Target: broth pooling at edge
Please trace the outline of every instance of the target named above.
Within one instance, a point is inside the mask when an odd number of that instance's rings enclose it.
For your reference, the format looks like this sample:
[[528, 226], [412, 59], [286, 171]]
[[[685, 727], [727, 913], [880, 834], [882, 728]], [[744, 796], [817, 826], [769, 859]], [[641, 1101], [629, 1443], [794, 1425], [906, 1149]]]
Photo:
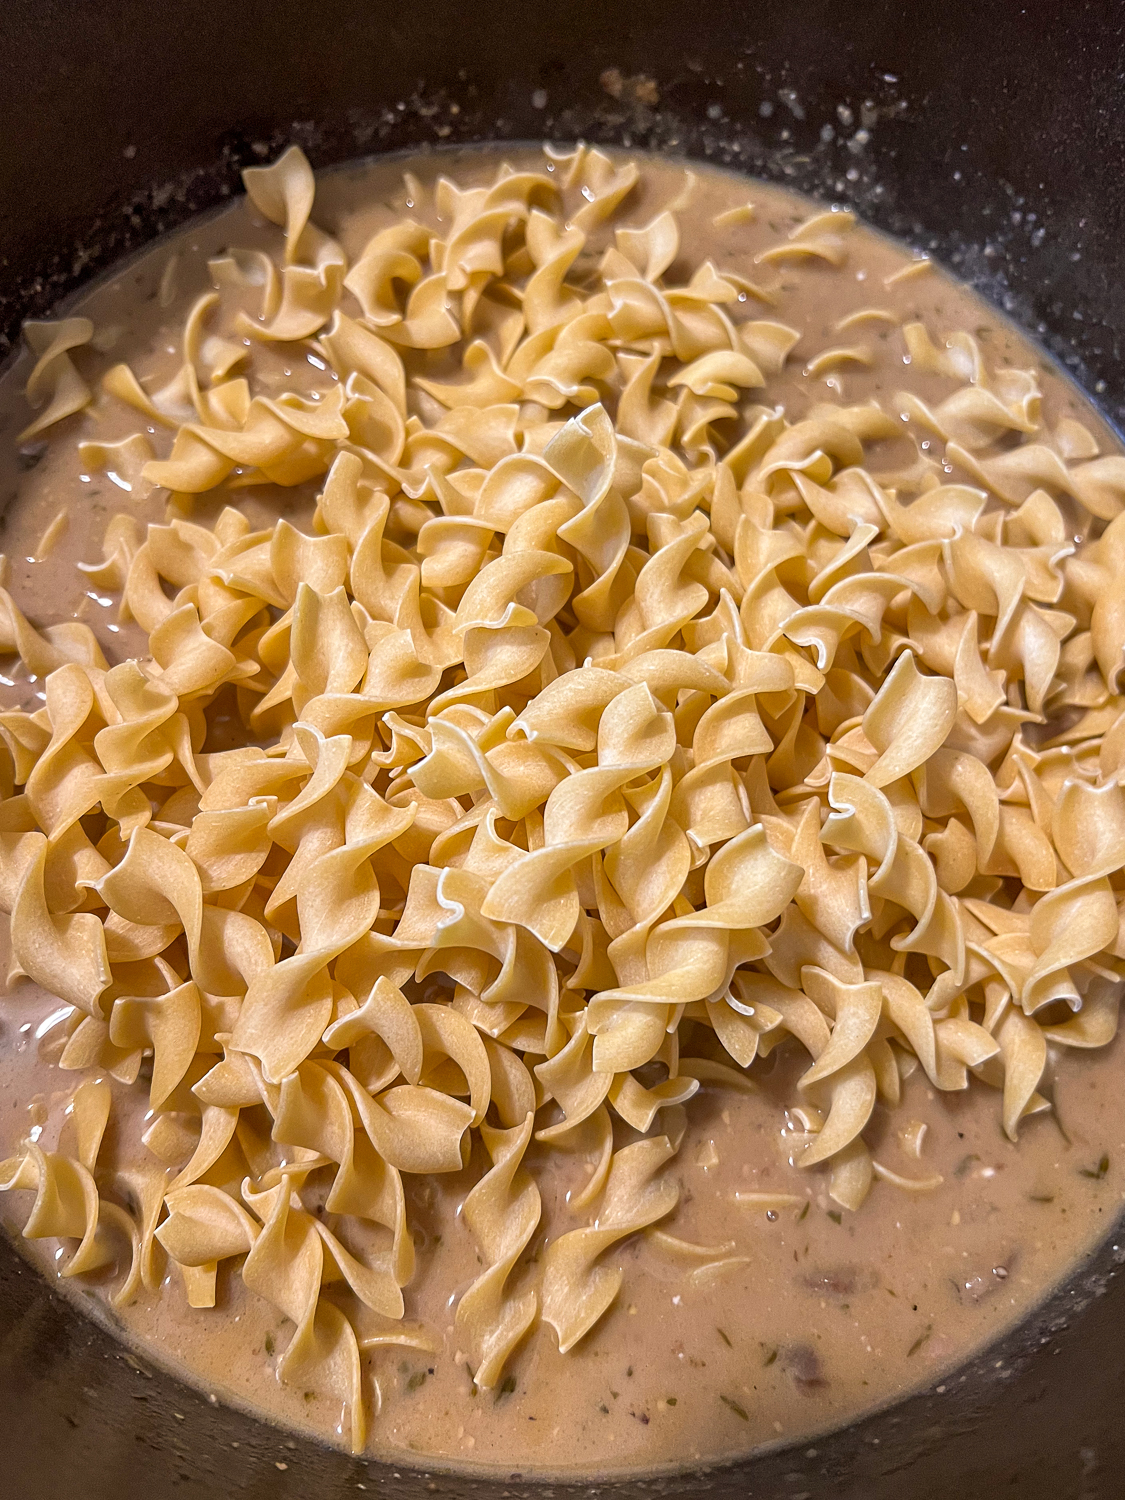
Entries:
[[[1121, 862], [1116, 678], [1122, 643], [1110, 589], [1123, 461], [1071, 417], [1044, 424], [1036, 374], [987, 360], [972, 335], [896, 315], [902, 262], [820, 336], [785, 315], [803, 276], [840, 291], [863, 233], [837, 212], [778, 227], [734, 271], [719, 248], [760, 232], [727, 180], [711, 257], [681, 255], [677, 219], [693, 215], [687, 179], [649, 166], [654, 203], [626, 159], [581, 152], [465, 190], [439, 181], [348, 248], [312, 225], [312, 179], [298, 153], [247, 178], [257, 209], [280, 226], [245, 253], [223, 247], [171, 348], [76, 353], [96, 331], [78, 319], [34, 331], [33, 430], [122, 492], [90, 581], [124, 601], [117, 667], [79, 622], [36, 630], [6, 604], [10, 637], [46, 703], [0, 721], [12, 766], [1, 871], [17, 967], [73, 1008], [53, 1031], [58, 1061], [80, 1081], [57, 1153], [32, 1140], [5, 1166], [9, 1185], [38, 1191], [30, 1232], [81, 1242], [65, 1269], [76, 1276], [130, 1258], [118, 1298], [154, 1296], [167, 1258], [193, 1306], [210, 1307], [232, 1268], [280, 1319], [278, 1373], [303, 1398], [346, 1406], [343, 1440], [363, 1444], [365, 1368], [395, 1346], [436, 1365], [467, 1365], [498, 1411], [523, 1337], [570, 1352], [618, 1305], [633, 1233], [684, 1289], [732, 1286], [762, 1261], [745, 1236], [683, 1238], [682, 1170], [700, 1090], [744, 1114], [759, 1073], [786, 1082], [760, 1187], [725, 1186], [742, 1215], [856, 1212], [877, 1175], [911, 1216], [940, 1183], [903, 1092], [984, 1092], [1010, 1138], [1039, 1109], [1049, 1048], [1103, 1046], [1116, 1031], [1116, 878]], [[410, 1289], [436, 1270], [445, 1235], [417, 1274], [413, 1184], [458, 1183], [461, 1281], [448, 1329], [404, 1316]], [[806, 1396], [824, 1377], [792, 1350], [776, 1360]], [[723, 1391], [736, 1437], [754, 1397]], [[900, 381], [876, 399], [865, 385], [896, 363]], [[33, 1128], [54, 1143], [62, 1108]]]

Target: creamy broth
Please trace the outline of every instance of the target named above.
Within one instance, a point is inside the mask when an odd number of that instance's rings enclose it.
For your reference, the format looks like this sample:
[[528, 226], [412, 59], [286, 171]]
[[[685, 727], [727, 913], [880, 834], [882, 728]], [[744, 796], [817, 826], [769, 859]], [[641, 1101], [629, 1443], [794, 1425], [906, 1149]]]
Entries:
[[[407, 1321], [429, 1330], [435, 1349], [377, 1348], [364, 1356], [364, 1382], [382, 1396], [370, 1426], [368, 1450], [379, 1457], [547, 1474], [637, 1471], [737, 1456], [766, 1443], [799, 1441], [942, 1376], [1033, 1307], [1109, 1233], [1125, 1196], [1124, 1054], [1118, 1041], [1094, 1052], [1051, 1047], [1043, 1091], [1053, 1107], [1024, 1120], [1017, 1144], [1003, 1134], [998, 1092], [974, 1081], [965, 1092], [935, 1092], [921, 1068], [907, 1069], [899, 1106], [877, 1104], [864, 1138], [878, 1162], [903, 1179], [942, 1179], [926, 1192], [879, 1180], [857, 1213], [839, 1209], [823, 1170], [794, 1170], [791, 1105], [808, 1056], [786, 1045], [751, 1066], [752, 1093], [707, 1084], [687, 1105], [687, 1133], [667, 1170], [682, 1192], [661, 1232], [720, 1252], [693, 1257], [649, 1232], [618, 1242], [605, 1256], [625, 1277], [610, 1312], [564, 1356], [551, 1328], [537, 1323], [493, 1390], [476, 1389], [454, 1323], [455, 1302], [481, 1270], [460, 1206], [484, 1169], [478, 1153], [463, 1172], [405, 1179], [418, 1263], [405, 1293]], [[774, 304], [761, 313], [802, 331], [800, 340], [760, 397], [796, 421], [818, 402], [881, 402], [889, 412], [902, 388], [933, 405], [950, 393], [949, 380], [904, 364], [903, 323], [923, 322], [936, 342], [962, 329], [974, 333], [990, 367], [1034, 368], [1041, 382], [1043, 428], [1080, 420], [1104, 454], [1119, 452], [1114, 436], [1068, 383], [982, 301], [905, 248], [858, 227], [842, 267], [816, 258], [765, 268], [755, 260], [816, 208], [781, 189], [712, 170], [644, 159], [642, 177], [612, 222], [641, 226], [678, 199], [682, 264], [706, 260], [768, 287]], [[118, 596], [92, 584], [74, 565], [99, 558], [107, 520], [124, 507], [142, 523], [165, 519], [167, 491], [125, 493], [109, 475], [84, 470], [76, 447], [96, 426], [80, 413], [18, 452], [27, 357], [0, 382], [3, 541], [13, 598], [37, 626], [72, 618], [91, 625], [110, 663], [144, 650], [144, 634], [117, 619]], [[110, 1308], [111, 1276], [84, 1285], [124, 1338], [195, 1383], [281, 1423], [343, 1443], [344, 1418], [327, 1392], [274, 1379], [293, 1324], [243, 1286], [224, 1262], [214, 1309], [190, 1309], [175, 1269], [124, 1307]], [[123, 359], [152, 390], [180, 369], [185, 312], [209, 283], [207, 260], [232, 245], [277, 251], [278, 233], [242, 199], [220, 215], [188, 227], [80, 300], [100, 338], [76, 357], [89, 381]], [[0, 1155], [16, 1155], [31, 1126], [53, 1147], [76, 1079], [59, 1070], [58, 1002], [23, 979], [0, 1005]], [[373, 233], [413, 210], [424, 219], [440, 172], [464, 185], [492, 180], [498, 157], [477, 150], [347, 167], [319, 180], [314, 219], [355, 260]], [[567, 1204], [586, 1182], [586, 1163], [532, 1143], [526, 1158], [543, 1197], [542, 1219], [520, 1261], [531, 1276], [548, 1240], [576, 1223]], [[227, 502], [268, 526], [280, 515], [307, 527], [322, 481], [228, 490], [195, 496], [190, 517], [207, 525]], [[310, 389], [320, 371], [306, 345], [274, 344], [255, 351], [255, 374], [267, 394]], [[147, 1092], [116, 1083], [107, 1149], [124, 1170], [141, 1157]], [[44, 685], [7, 661], [1, 681], [4, 708], [40, 706]], [[132, 409], [99, 407], [96, 438], [116, 442], [144, 427]], [[25, 1244], [46, 1275], [56, 1279], [67, 1250], [49, 1239]], [[28, 1194], [0, 1194], [2, 1220], [17, 1236], [27, 1216]], [[541, 170], [540, 151], [504, 151], [516, 169]], [[591, 266], [612, 231], [601, 229], [584, 252]], [[755, 212], [716, 226], [715, 217], [750, 202]], [[842, 327], [850, 315], [875, 307], [888, 315]], [[830, 349], [852, 349], [853, 357], [816, 361]], [[793, 1195], [796, 1202], [754, 1200], [753, 1194]]]

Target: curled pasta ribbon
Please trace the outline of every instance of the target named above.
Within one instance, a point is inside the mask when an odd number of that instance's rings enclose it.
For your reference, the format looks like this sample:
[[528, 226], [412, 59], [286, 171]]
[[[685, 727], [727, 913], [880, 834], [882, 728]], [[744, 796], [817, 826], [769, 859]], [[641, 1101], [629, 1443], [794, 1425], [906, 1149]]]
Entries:
[[258, 1236], [259, 1226], [240, 1203], [218, 1187], [196, 1183], [173, 1189], [164, 1197], [169, 1215], [156, 1230], [156, 1238], [183, 1275], [189, 1305], [193, 1307], [215, 1307], [217, 1269], [220, 1261], [249, 1253]]
[[595, 1225], [571, 1231], [551, 1242], [545, 1255], [542, 1292], [542, 1319], [555, 1329], [561, 1353], [565, 1353], [587, 1333], [609, 1308], [618, 1293], [624, 1276], [622, 1269], [598, 1264], [600, 1257], [618, 1240], [665, 1217], [677, 1205], [679, 1187], [657, 1174], [674, 1152], [667, 1136], [659, 1136], [626, 1147], [615, 1153], [611, 1164], [601, 1211]]
[[579, 918], [579, 900], [571, 871], [579, 861], [618, 841], [627, 829], [627, 818], [620, 797], [620, 788], [635, 777], [658, 767], [672, 751], [673, 729], [670, 717], [659, 710], [646, 683], [641, 683], [616, 697], [599, 720], [598, 767], [578, 772], [560, 782], [547, 799], [543, 817], [543, 846], [513, 863], [493, 885], [481, 910], [484, 917], [521, 924], [555, 952], [567, 943]]
[[1019, 997], [1028, 1015], [1054, 1000], [1081, 1001], [1069, 970], [1117, 942], [1117, 903], [1106, 875], [1125, 863], [1125, 794], [1120, 786], [1112, 782], [1099, 789], [1079, 781], [1065, 782], [1053, 812], [1053, 829], [1058, 854], [1075, 878], [1042, 895], [1033, 910], [1028, 936], [1036, 959]]
[[[380, 889], [370, 862], [372, 855], [411, 825], [412, 811], [393, 809], [360, 782], [350, 820], [345, 819], [336, 846], [303, 863], [300, 879], [292, 882], [302, 940], [301, 950], [256, 976], [249, 985], [235, 1031], [235, 1045], [260, 1057], [270, 1081], [279, 1082], [308, 1055], [329, 1023], [334, 1003], [328, 965], [370, 931], [379, 911]], [[314, 776], [305, 792], [310, 803], [316, 790]], [[318, 770], [331, 762], [318, 760]], [[320, 741], [327, 752], [332, 742]]]
[[644, 962], [649, 977], [599, 993], [590, 1001], [588, 1025], [595, 1036], [593, 1063], [594, 1071], [625, 1072], [654, 1056], [667, 1020], [662, 1007], [722, 994], [739, 964], [768, 953], [769, 943], [758, 930], [784, 910], [801, 879], [801, 869], [772, 851], [760, 824], [729, 841], [708, 866], [705, 878], [706, 905], [697, 912], [673, 919], [654, 928], [645, 945]]
[[515, 1264], [534, 1234], [540, 1218], [540, 1192], [521, 1162], [531, 1137], [535, 1114], [529, 1112], [523, 1124], [502, 1132], [483, 1125], [482, 1134], [494, 1165], [470, 1192], [463, 1205], [466, 1222], [489, 1262], [486, 1269], [460, 1298], [455, 1321], [459, 1336], [469, 1347], [469, 1361], [476, 1385], [489, 1389], [497, 1383], [511, 1354], [534, 1323], [538, 1310], [538, 1296], [533, 1288], [515, 1296], [505, 1290]]
[[[328, 320], [338, 301], [347, 267], [341, 248], [309, 222], [316, 186], [307, 160], [298, 147], [290, 147], [276, 162], [267, 167], [246, 169], [244, 181], [249, 198], [268, 220], [283, 226], [286, 238], [279, 305], [265, 324], [246, 318], [240, 326], [255, 337], [292, 342], [312, 335]], [[313, 264], [300, 264], [303, 258]]]
[[362, 1302], [370, 1295], [369, 1272], [319, 1221], [294, 1204], [293, 1179], [284, 1173], [276, 1187], [246, 1194], [261, 1223], [241, 1272], [246, 1285], [277, 1307], [295, 1326], [294, 1334], [277, 1364], [278, 1379], [290, 1384], [317, 1379], [324, 1382], [345, 1408], [350, 1448], [358, 1454], [364, 1447], [366, 1432], [359, 1345], [353, 1325], [334, 1303], [320, 1296], [324, 1281], [343, 1280]]
[[661, 1250], [682, 1262], [698, 1261], [688, 1273], [687, 1279], [691, 1286], [706, 1285], [738, 1266], [749, 1264], [749, 1257], [731, 1255], [736, 1246], [733, 1240], [712, 1246], [690, 1243], [659, 1229], [650, 1231], [650, 1241], [659, 1246]]
[[[75, 1154], [43, 1151], [35, 1141], [28, 1141], [23, 1156], [0, 1163], [0, 1191], [33, 1191], [36, 1196], [22, 1232], [26, 1239], [53, 1238], [79, 1241], [60, 1273], [65, 1277], [83, 1276], [117, 1260], [119, 1251], [115, 1239], [123, 1230], [131, 1242], [134, 1264], [139, 1254], [140, 1238], [131, 1216], [120, 1206], [100, 1196], [94, 1173], [111, 1107], [110, 1086], [103, 1081], [87, 1080], [78, 1086], [71, 1103], [76, 1147]], [[124, 1300], [134, 1278], [131, 1270], [116, 1300]]]
[[43, 834], [22, 835], [23, 869], [11, 908], [14, 957], [21, 970], [50, 993], [99, 1020], [100, 1012], [99, 999], [112, 980], [104, 926], [96, 914], [84, 912], [56, 915], [48, 908], [45, 883], [48, 840]]
[[24, 336], [36, 362], [26, 383], [26, 398], [33, 408], [41, 408], [38, 416], [18, 435], [20, 443], [37, 437], [56, 423], [82, 410], [92, 401], [92, 392], [70, 357], [70, 351], [88, 344], [94, 335], [94, 326], [87, 317], [73, 317], [51, 322], [28, 321], [23, 326]]
[[766, 263], [796, 259], [814, 258], [823, 260], [834, 266], [840, 266], [846, 261], [848, 237], [855, 224], [855, 218], [849, 211], [833, 211], [818, 214], [792, 230], [786, 241], [762, 253], [757, 259]]
[[198, 1050], [201, 1036], [203, 1009], [200, 993], [194, 982], [189, 981], [157, 997], [121, 997], [114, 1001], [109, 1028], [110, 1043], [127, 1051], [137, 1048], [153, 1051], [150, 1103], [154, 1110], [164, 1104], [186, 1075]]
[[350, 436], [343, 411], [346, 389], [337, 385], [320, 403], [295, 396], [283, 396], [274, 401], [261, 396], [251, 401], [237, 429], [231, 430], [192, 422], [179, 428], [169, 459], [146, 463], [140, 475], [152, 484], [187, 493], [196, 493], [212, 489], [234, 471], [258, 471], [265, 481], [294, 486], [327, 470], [337, 442]]
[[959, 983], [964, 967], [964, 933], [957, 908], [949, 895], [939, 887], [932, 864], [918, 844], [900, 834], [891, 805], [883, 793], [866, 781], [839, 772], [831, 780], [829, 797], [833, 810], [822, 831], [823, 842], [865, 855], [875, 872], [867, 877], [867, 893], [894, 903], [915, 918], [913, 930], [890, 940], [896, 949], [930, 954], [943, 961]]

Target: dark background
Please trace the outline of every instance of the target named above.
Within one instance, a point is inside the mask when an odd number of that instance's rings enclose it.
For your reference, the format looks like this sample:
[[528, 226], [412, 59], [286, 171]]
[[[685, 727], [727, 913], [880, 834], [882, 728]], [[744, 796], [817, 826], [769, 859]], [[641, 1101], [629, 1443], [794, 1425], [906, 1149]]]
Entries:
[[[1101, 378], [1111, 415], [1125, 416], [1125, 193], [1122, 189], [1123, 7], [1112, 0], [866, 3], [862, 0], [649, 0], [515, 0], [390, 4], [359, 0], [7, 0], [0, 13], [0, 240], [4, 283], [0, 323], [10, 338], [27, 308], [43, 311], [75, 279], [238, 187], [238, 169], [257, 160], [252, 144], [300, 140], [318, 166], [351, 155], [450, 140], [580, 135], [722, 158], [855, 205], [876, 222], [943, 256], [1045, 340], [1092, 388]], [[598, 80], [609, 68], [657, 82], [657, 108], [612, 99]], [[879, 114], [868, 145], [848, 148], [867, 100]], [[855, 127], [844, 129], [835, 110], [841, 104], [854, 111]]]
[[[296, 139], [317, 165], [369, 152], [490, 138], [587, 138], [724, 161], [845, 203], [949, 263], [1057, 354], [1115, 422], [1125, 419], [1124, 7], [1106, 0], [969, 3], [685, 0], [391, 4], [349, 0], [6, 0], [0, 11], [0, 332], [10, 342], [25, 314], [39, 314], [120, 255], [239, 189], [238, 170]], [[833, 1437], [730, 1469], [625, 1486], [552, 1486], [553, 1495], [653, 1494], [805, 1500], [974, 1500], [1012, 1493], [1024, 1500], [1118, 1500], [1125, 1495], [1125, 1283], [1113, 1243], [1030, 1324], [938, 1387]], [[480, 1485], [364, 1464], [263, 1427], [153, 1372], [69, 1308], [0, 1241], [0, 1500], [93, 1500], [289, 1496], [523, 1495], [522, 1479]]]

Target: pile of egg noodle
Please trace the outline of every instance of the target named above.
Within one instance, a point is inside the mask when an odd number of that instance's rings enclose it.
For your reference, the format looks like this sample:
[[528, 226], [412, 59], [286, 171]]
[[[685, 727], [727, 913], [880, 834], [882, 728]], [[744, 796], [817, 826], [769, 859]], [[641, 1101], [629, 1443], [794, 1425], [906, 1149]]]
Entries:
[[[36, 1193], [25, 1233], [79, 1241], [63, 1275], [128, 1264], [117, 1300], [160, 1286], [168, 1257], [195, 1307], [213, 1306], [220, 1261], [296, 1325], [278, 1373], [337, 1395], [356, 1449], [366, 1440], [361, 1350], [430, 1338], [401, 1320], [415, 1258], [402, 1175], [476, 1171], [463, 1211], [484, 1267], [456, 1307], [457, 1339], [484, 1388], [539, 1318], [568, 1350], [608, 1310], [623, 1277], [602, 1252], [674, 1210], [679, 1190], [666, 1174], [700, 1084], [745, 1088], [752, 1063], [783, 1043], [808, 1052], [785, 1138], [798, 1172], [823, 1166], [835, 1202], [858, 1210], [876, 1174], [910, 1190], [929, 1186], [874, 1163], [862, 1136], [878, 1097], [892, 1108], [914, 1066], [939, 1090], [993, 1086], [1008, 1136], [1037, 1109], [1049, 1046], [1101, 1047], [1115, 1035], [1124, 950], [1118, 907], [1124, 861], [1125, 465], [1073, 421], [1045, 430], [1033, 373], [986, 369], [970, 336], [935, 345], [919, 324], [901, 331], [914, 366], [948, 378], [947, 400], [815, 406], [799, 423], [758, 400], [796, 342], [758, 287], [705, 261], [684, 285], [666, 284], [680, 241], [671, 211], [575, 263], [633, 186], [638, 170], [583, 149], [468, 191], [439, 181], [428, 228], [408, 218], [374, 235], [355, 264], [310, 221], [315, 181], [299, 150], [244, 175], [252, 203], [285, 234], [277, 255], [230, 252], [187, 318], [179, 377], [153, 395], [121, 364], [90, 391], [69, 353], [93, 333], [86, 319], [31, 325], [33, 436], [83, 408], [126, 402], [171, 442], [83, 443], [83, 461], [172, 491], [167, 525], [114, 518], [94, 578], [147, 634], [149, 656], [109, 667], [88, 627], [74, 621], [39, 630], [0, 592], [0, 644], [46, 680], [44, 708], [1, 714], [0, 903], [10, 913], [13, 966], [70, 1006], [60, 1067], [89, 1074], [72, 1096], [71, 1151], [26, 1150], [0, 1167], [0, 1187]], [[586, 1160], [590, 1177], [534, 1266], [520, 1260], [541, 1225], [540, 1193], [525, 1157], [532, 1142]], [[106, 1076], [150, 1091], [144, 1171], [98, 1163], [113, 1097]], [[254, 349], [304, 340], [326, 369], [315, 397], [254, 395]], [[283, 521], [256, 532], [236, 504], [239, 485], [322, 485], [308, 534]], [[759, 259], [846, 262], [851, 215], [821, 213]], [[891, 475], [866, 467], [865, 447], [907, 431], [918, 462]], [[244, 729], [236, 748], [204, 752], [210, 716], [234, 703]], [[189, 496], [226, 486], [232, 499], [211, 529], [191, 521]]]

